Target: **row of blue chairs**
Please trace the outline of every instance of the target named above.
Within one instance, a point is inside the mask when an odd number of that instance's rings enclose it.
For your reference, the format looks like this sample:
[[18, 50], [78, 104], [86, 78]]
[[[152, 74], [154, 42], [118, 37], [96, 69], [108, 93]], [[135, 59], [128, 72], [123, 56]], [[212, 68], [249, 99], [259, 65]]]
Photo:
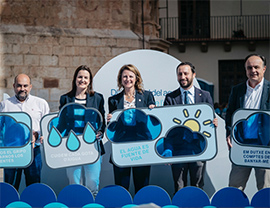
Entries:
[[67, 186], [61, 190], [57, 197], [55, 193], [48, 185], [39, 183], [26, 187], [20, 195], [14, 187], [9, 184], [1, 182], [0, 185], [0, 207], [42, 207], [46, 208], [53, 207], [80, 207], [84, 208], [89, 207], [121, 207], [125, 208], [132, 207], [143, 204], [153, 203], [161, 207], [167, 208], [180, 207], [250, 207], [270, 207], [270, 188], [266, 188], [259, 191], [252, 197], [251, 202], [242, 190], [231, 187], [224, 188], [216, 192], [210, 200], [207, 194], [201, 189], [194, 187], [186, 187], [178, 191], [171, 199], [168, 193], [160, 187], [151, 185], [143, 188], [137, 192], [133, 198], [129, 192], [123, 187], [115, 185], [104, 187], [98, 193], [95, 200], [90, 190], [83, 186], [74, 184]]

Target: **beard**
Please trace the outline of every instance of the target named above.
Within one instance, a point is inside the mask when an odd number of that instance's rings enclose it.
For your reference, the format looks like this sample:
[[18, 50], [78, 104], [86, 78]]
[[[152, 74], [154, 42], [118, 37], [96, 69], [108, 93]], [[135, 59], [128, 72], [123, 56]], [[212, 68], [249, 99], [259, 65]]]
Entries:
[[182, 88], [185, 89], [189, 88], [191, 86], [193, 82], [193, 80], [188, 80], [187, 79], [186, 84], [183, 84], [180, 79], [179, 83]]
[[19, 91], [16, 95], [16, 98], [20, 101], [25, 101], [28, 96], [28, 93], [23, 91]]

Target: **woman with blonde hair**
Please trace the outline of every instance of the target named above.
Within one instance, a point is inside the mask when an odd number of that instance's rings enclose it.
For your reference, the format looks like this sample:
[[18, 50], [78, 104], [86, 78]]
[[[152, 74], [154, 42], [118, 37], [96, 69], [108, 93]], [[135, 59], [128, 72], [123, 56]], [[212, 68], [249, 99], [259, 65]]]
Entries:
[[[155, 102], [154, 97], [151, 92], [143, 89], [143, 83], [141, 75], [138, 69], [132, 64], [128, 64], [121, 67], [118, 73], [117, 79], [117, 83], [119, 90], [123, 89], [121, 92], [113, 96], [109, 97], [108, 101], [109, 109], [109, 113], [107, 116], [108, 123], [112, 117], [112, 112], [118, 109], [123, 109], [144, 107], [148, 107], [151, 109], [155, 107]], [[113, 164], [115, 184], [120, 185], [124, 187], [128, 190], [130, 181], [130, 173], [132, 168], [134, 185], [135, 187], [135, 193], [137, 193], [140, 189], [149, 184], [150, 166], [120, 168]]]

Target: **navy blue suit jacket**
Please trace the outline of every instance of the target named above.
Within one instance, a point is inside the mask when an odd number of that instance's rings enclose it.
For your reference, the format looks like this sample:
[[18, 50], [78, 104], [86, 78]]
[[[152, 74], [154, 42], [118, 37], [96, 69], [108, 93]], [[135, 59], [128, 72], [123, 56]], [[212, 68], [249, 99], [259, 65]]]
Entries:
[[[182, 97], [180, 89], [180, 87], [172, 92], [166, 95], [164, 103], [164, 105], [173, 105], [182, 104]], [[212, 107], [213, 105], [213, 101], [211, 97], [209, 92], [207, 91], [202, 90], [195, 87], [195, 103], [209, 103]]]
[[[155, 104], [155, 102], [153, 94], [149, 91], [144, 91], [141, 93], [136, 90], [135, 99], [136, 99], [135, 102], [136, 108], [141, 107], [147, 107], [152, 104]], [[124, 90], [119, 93], [110, 97], [109, 97], [108, 101], [109, 109], [109, 113], [111, 113], [116, 110], [119, 109], [124, 109]], [[110, 161], [112, 164], [112, 161], [110, 157]]]
[[[96, 92], [92, 95], [87, 94], [86, 101], [86, 107], [91, 107], [97, 109], [101, 114], [103, 119], [103, 123], [101, 129], [102, 132], [104, 132], [105, 128], [105, 116], [104, 103], [104, 99], [102, 94]], [[75, 96], [72, 96], [68, 93], [63, 95], [60, 98], [60, 104], [59, 109], [61, 109], [65, 104], [75, 102]]]
[[[226, 134], [227, 136], [230, 135], [232, 126], [232, 116], [235, 111], [240, 108], [244, 108], [244, 103], [246, 91], [247, 89], [246, 82], [244, 82], [233, 87], [231, 91], [230, 98], [229, 96], [228, 108], [226, 112], [226, 119], [225, 117], [226, 125]], [[270, 108], [270, 83], [268, 80], [264, 80], [263, 90], [261, 99], [260, 110], [269, 110]]]
[[[135, 102], [136, 108], [143, 107], [147, 107], [152, 104], [156, 105], [155, 104], [155, 100], [153, 94], [149, 91], [144, 91], [141, 93], [137, 91], [136, 90], [135, 99], [136, 99]], [[109, 109], [109, 113], [111, 113], [116, 110], [119, 109], [124, 109], [124, 91], [121, 92], [113, 96], [109, 97], [108, 101]]]

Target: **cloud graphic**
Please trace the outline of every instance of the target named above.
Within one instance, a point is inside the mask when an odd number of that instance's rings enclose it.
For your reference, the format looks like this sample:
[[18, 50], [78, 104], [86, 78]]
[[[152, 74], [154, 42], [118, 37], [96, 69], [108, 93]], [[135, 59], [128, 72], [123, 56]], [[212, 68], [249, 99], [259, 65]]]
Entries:
[[184, 126], [176, 126], [167, 132], [165, 137], [160, 139], [159, 140], [156, 145], [156, 149], [158, 153], [162, 156], [166, 157], [185, 156], [193, 156], [201, 154], [206, 148], [207, 142], [205, 138], [201, 133], [197, 132], [193, 132], [188, 128]]
[[159, 120], [155, 117], [151, 115], [147, 115], [142, 111], [138, 109], [132, 108], [131, 109], [127, 109], [120, 113], [116, 121], [111, 122], [108, 126], [106, 130], [106, 134], [108, 139], [113, 142], [118, 143], [133, 142], [151, 140], [155, 139], [160, 135], [161, 131], [161, 124]]
[[49, 131], [51, 130], [53, 126], [58, 130], [62, 137], [68, 136], [71, 130], [78, 136], [79, 135], [83, 135], [89, 126], [96, 132], [99, 130], [102, 124], [102, 118], [99, 112], [96, 110], [92, 108], [86, 108], [82, 105], [76, 103], [72, 103], [64, 106], [59, 113], [57, 117], [53, 118], [49, 123]]
[[13, 118], [9, 116], [5, 115], [1, 116], [0, 117], [0, 148], [11, 147], [22, 147], [29, 143], [31, 138], [30, 132], [30, 128], [25, 124], [20, 122], [18, 122]]
[[253, 146], [264, 146], [269, 147], [270, 145], [270, 127], [269, 129], [270, 123], [270, 115], [265, 113], [255, 113], [250, 116], [245, 120], [239, 120], [233, 127], [233, 138], [239, 143], [244, 145]]

